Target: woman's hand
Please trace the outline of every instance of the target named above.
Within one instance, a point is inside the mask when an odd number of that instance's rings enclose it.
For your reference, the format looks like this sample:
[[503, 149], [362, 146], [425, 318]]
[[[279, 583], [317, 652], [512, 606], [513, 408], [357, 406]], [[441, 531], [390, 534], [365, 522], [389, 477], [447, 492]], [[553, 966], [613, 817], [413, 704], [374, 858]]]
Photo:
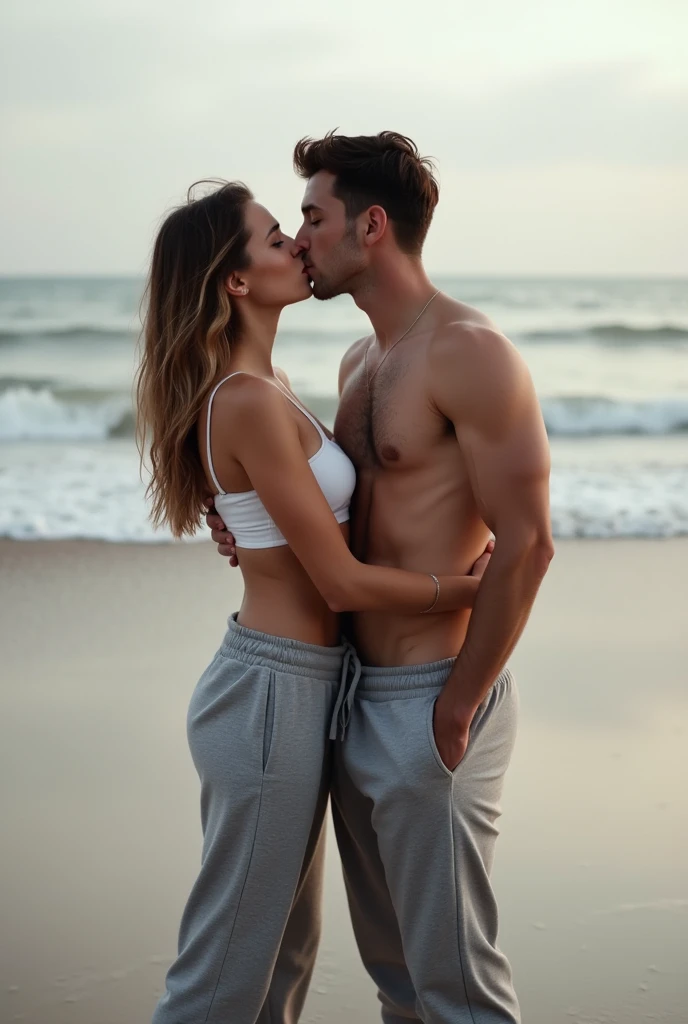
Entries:
[[476, 578], [481, 579], [489, 562], [494, 549], [494, 540], [490, 539], [483, 554], [476, 560], [471, 570], [470, 575]]

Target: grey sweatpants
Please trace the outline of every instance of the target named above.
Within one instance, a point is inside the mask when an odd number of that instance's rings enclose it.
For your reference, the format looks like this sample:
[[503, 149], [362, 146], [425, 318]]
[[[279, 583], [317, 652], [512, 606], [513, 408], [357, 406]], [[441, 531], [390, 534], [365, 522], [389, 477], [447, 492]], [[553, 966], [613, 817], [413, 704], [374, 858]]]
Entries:
[[509, 670], [502, 671], [475, 715], [465, 756], [453, 773], [442, 763], [433, 735], [433, 706], [454, 663], [451, 659], [427, 665], [397, 668], [363, 668], [345, 737], [336, 744], [333, 786], [333, 813], [354, 929], [362, 960], [378, 988], [384, 1024], [421, 1021], [425, 1024], [516, 1024], [521, 1020], [507, 960], [497, 946], [497, 909], [490, 880], [503, 780], [515, 739], [517, 692]]
[[166, 976], [166, 990], [154, 1013], [153, 1024], [297, 1024], [314, 965], [320, 932], [320, 910], [324, 849], [324, 822], [331, 772], [331, 746], [328, 736], [343, 699], [352, 652], [350, 646], [320, 647], [274, 637], [241, 627], [232, 615], [224, 642], [195, 688], [188, 709], [187, 727], [190, 749], [201, 781], [202, 865], [184, 911], [179, 932], [178, 955]]

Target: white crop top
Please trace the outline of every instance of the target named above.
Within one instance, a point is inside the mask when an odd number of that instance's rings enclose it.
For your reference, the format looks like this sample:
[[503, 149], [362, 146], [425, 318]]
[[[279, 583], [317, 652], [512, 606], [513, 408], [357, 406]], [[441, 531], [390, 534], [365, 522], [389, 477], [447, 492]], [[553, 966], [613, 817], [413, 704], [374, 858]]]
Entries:
[[[265, 508], [256, 490], [228, 493], [223, 490], [215, 473], [211, 455], [210, 432], [212, 403], [218, 389], [226, 380], [244, 371], [238, 371], [220, 381], [213, 390], [208, 401], [206, 440], [209, 470], [217, 490], [214, 500], [216, 510], [223, 520], [228, 530], [234, 535], [237, 547], [252, 549], [262, 549], [288, 545], [287, 541]], [[274, 382], [282, 394], [299, 409], [316, 428], [321, 439], [321, 447], [308, 461], [312, 471], [338, 523], [343, 523], [349, 520], [349, 506], [356, 482], [356, 474], [352, 463], [340, 447], [326, 435], [318, 422], [288, 391]]]

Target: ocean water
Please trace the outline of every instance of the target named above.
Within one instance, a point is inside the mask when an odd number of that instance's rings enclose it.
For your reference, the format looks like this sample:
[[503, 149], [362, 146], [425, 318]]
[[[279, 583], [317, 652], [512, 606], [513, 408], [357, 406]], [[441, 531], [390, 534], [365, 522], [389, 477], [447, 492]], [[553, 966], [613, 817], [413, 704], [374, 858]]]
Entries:
[[[555, 535], [562, 537], [669, 536], [688, 534], [688, 280], [666, 280], [435, 278], [448, 294], [480, 307], [493, 318], [521, 350], [533, 375], [553, 448], [552, 511]], [[135, 368], [141, 279], [0, 279], [0, 535], [19, 539], [80, 537], [114, 541], [168, 541], [169, 535], [150, 526], [133, 435], [132, 382]], [[324, 303], [311, 300], [285, 311], [274, 358], [288, 373], [296, 393], [330, 426], [335, 415], [338, 362], [348, 345], [367, 330], [367, 320], [347, 296]]]

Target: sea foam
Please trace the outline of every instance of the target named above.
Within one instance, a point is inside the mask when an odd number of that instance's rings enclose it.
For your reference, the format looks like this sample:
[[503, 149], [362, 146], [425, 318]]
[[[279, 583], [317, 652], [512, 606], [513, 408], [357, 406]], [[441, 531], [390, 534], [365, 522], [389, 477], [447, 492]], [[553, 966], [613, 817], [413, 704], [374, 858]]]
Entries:
[[[49, 539], [84, 538], [118, 542], [164, 542], [172, 540], [169, 531], [152, 529], [144, 494], [147, 478], [141, 479], [137, 455], [129, 441], [109, 444], [76, 447], [61, 445], [50, 451], [39, 445], [13, 447], [13, 456], [0, 467], [0, 535], [17, 539]], [[688, 465], [661, 465], [645, 463], [637, 465], [612, 464], [592, 467], [554, 466], [551, 489], [553, 529], [556, 537], [665, 537], [688, 535]], [[203, 527], [196, 539], [209, 536]]]

